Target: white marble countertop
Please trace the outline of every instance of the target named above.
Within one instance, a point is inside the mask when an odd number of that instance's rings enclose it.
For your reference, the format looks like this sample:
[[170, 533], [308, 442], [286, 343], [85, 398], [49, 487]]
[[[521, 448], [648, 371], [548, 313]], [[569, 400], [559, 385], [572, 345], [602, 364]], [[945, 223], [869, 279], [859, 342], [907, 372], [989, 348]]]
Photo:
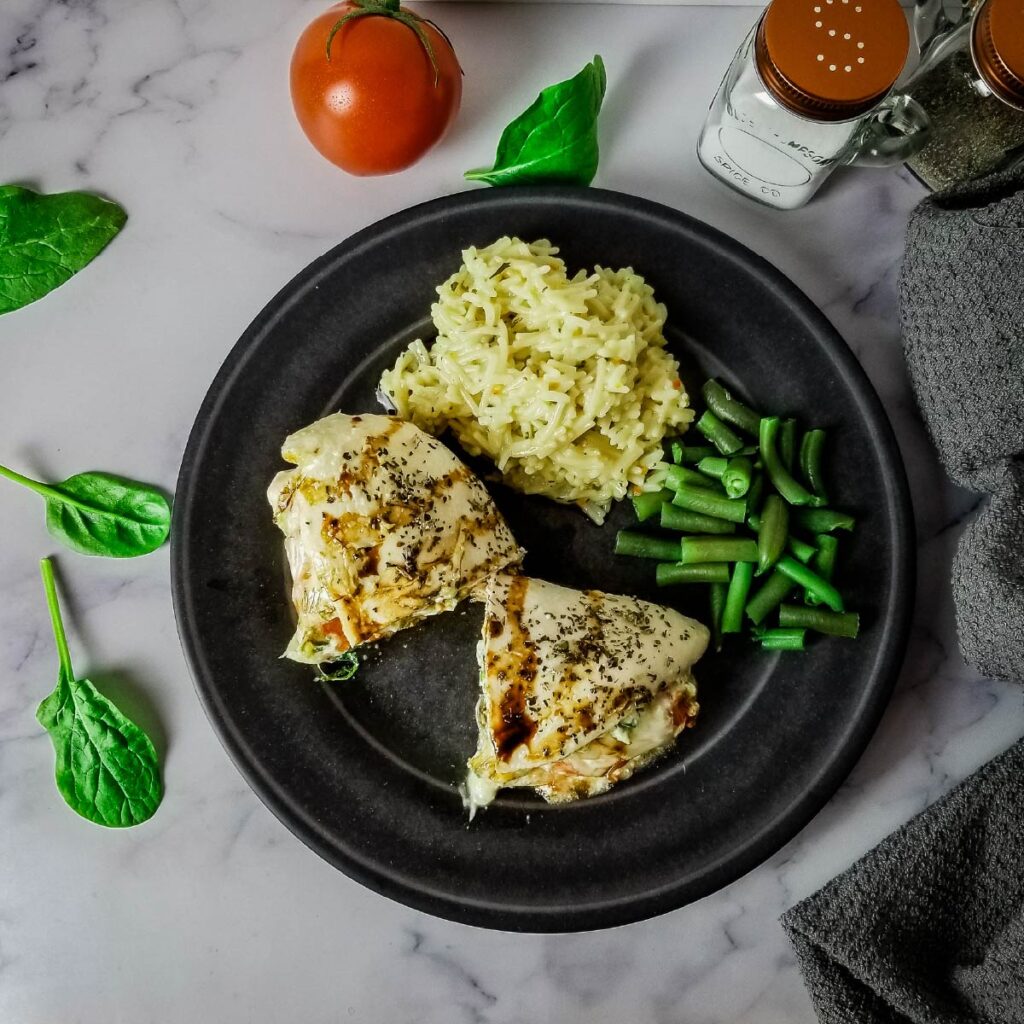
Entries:
[[431, 14], [449, 29], [466, 69], [464, 109], [450, 137], [422, 163], [398, 177], [358, 181], [330, 167], [306, 144], [291, 116], [285, 70], [294, 38], [321, 5], [283, 0], [5, 0], [0, 10], [0, 179], [54, 191], [86, 187], [114, 196], [130, 213], [124, 233], [84, 273], [40, 302], [0, 319], [0, 461], [45, 478], [100, 467], [172, 487], [190, 424], [214, 372], [249, 320], [294, 273], [345, 236], [388, 213], [462, 188], [461, 170], [488, 160], [501, 127], [546, 85], [601, 52], [609, 72], [598, 185], [655, 199], [711, 222], [771, 259], [823, 308], [864, 363], [893, 419], [914, 489], [920, 551], [917, 615], [905, 671], [878, 733], [845, 787], [801, 834], [768, 862], [713, 897], [655, 920], [603, 933], [543, 937], [490, 933], [429, 918], [363, 889], [309, 852], [263, 807], [233, 768], [201, 711], [178, 646], [170, 603], [167, 550], [132, 562], [85, 559], [57, 550], [76, 664], [118, 693], [125, 679], [143, 698], [165, 759], [166, 798], [153, 821], [125, 833], [94, 828], [67, 811], [52, 787], [52, 748], [33, 717], [37, 703], [52, 688], [56, 665], [36, 563], [53, 549], [34, 496], [0, 485], [0, 1020], [14, 1024], [177, 1021], [261, 1021], [512, 1024], [526, 1020], [794, 1024], [814, 1019], [777, 917], [1017, 737], [1024, 726], [1020, 689], [977, 679], [964, 668], [955, 647], [947, 569], [960, 523], [975, 499], [945, 485], [912, 409], [899, 346], [894, 287], [907, 214], [923, 190], [904, 170], [842, 172], [809, 208], [785, 215], [757, 207], [720, 188], [697, 164], [694, 141], [711, 93], [756, 12], [751, 8], [434, 5]]

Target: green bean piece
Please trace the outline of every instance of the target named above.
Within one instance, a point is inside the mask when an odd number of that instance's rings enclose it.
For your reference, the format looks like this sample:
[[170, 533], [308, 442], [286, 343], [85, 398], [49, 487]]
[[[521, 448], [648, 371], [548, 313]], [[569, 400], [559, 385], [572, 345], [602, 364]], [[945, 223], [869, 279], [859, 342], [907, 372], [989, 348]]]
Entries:
[[677, 490], [672, 504], [691, 511], [741, 524], [745, 521], [747, 508], [746, 501], [742, 499], [731, 499], [715, 493], [709, 489], [684, 485]]
[[817, 549], [812, 545], [796, 537], [790, 536], [788, 539], [787, 546], [791, 553], [800, 561], [805, 564], [809, 564], [817, 552]]
[[[677, 464], [683, 463], [690, 464], [694, 464], [699, 463], [701, 459], [715, 456], [716, 452], [714, 448], [706, 446], [687, 446], [674, 442], [672, 447], [673, 459]], [[676, 452], [678, 448], [679, 457], [676, 459]]]
[[679, 554], [677, 561], [681, 564], [688, 564], [714, 562], [758, 562], [757, 542], [750, 538], [706, 536], [693, 537], [683, 537], [679, 545]]
[[659, 563], [656, 567], [656, 585], [665, 586], [687, 583], [727, 583], [729, 579], [729, 565], [723, 562], [680, 565], [676, 563]]
[[728, 465], [721, 479], [727, 495], [731, 498], [740, 498], [748, 493], [752, 482], [753, 474], [753, 467], [749, 458], [744, 456], [738, 456], [729, 460]]
[[791, 474], [785, 467], [776, 448], [776, 444], [780, 428], [780, 420], [776, 417], [767, 417], [761, 420], [760, 443], [761, 454], [769, 477], [778, 492], [789, 504], [800, 506], [809, 504], [813, 497]]
[[762, 649], [771, 650], [805, 651], [806, 629], [790, 629], [778, 628], [763, 631], [759, 636]]
[[661, 507], [664, 502], [672, 501], [673, 491], [666, 489], [656, 491], [644, 492], [634, 496], [632, 502], [637, 520], [643, 522], [660, 513]]
[[795, 521], [798, 526], [812, 533], [831, 533], [838, 529], [852, 531], [855, 525], [855, 518], [849, 514], [826, 508], [810, 508], [796, 510]]
[[818, 574], [831, 582], [834, 572], [839, 543], [836, 537], [830, 534], [820, 534], [815, 537], [818, 549], [814, 562], [814, 567]]
[[615, 554], [655, 559], [662, 562], [679, 562], [680, 544], [679, 539], [668, 539], [656, 537], [646, 534], [623, 530], [616, 533]]
[[666, 501], [661, 507], [660, 518], [660, 524], [663, 528], [688, 533], [723, 534], [732, 534], [736, 532], [736, 524], [725, 520], [682, 509]]
[[742, 439], [724, 423], [712, 412], [708, 409], [696, 423], [697, 430], [709, 440], [718, 450], [723, 455], [730, 456], [737, 453], [743, 446]]
[[[798, 538], [789, 536], [784, 546], [802, 562], [808, 564], [818, 550], [814, 546]], [[763, 524], [763, 516], [749, 515], [747, 521], [749, 526], [756, 532], [760, 532]], [[768, 497], [776, 497], [774, 494]]]
[[794, 588], [793, 582], [785, 575], [776, 569], [746, 605], [746, 614], [755, 625], [759, 625], [790, 593]]
[[721, 628], [723, 634], [737, 633], [741, 631], [744, 610], [752, 581], [754, 569], [753, 561], [743, 561], [736, 563], [732, 571], [723, 611]]
[[758, 519], [757, 532], [758, 564], [757, 575], [761, 575], [773, 567], [785, 550], [788, 534], [788, 505], [776, 494], [769, 494], [764, 502], [763, 511], [760, 517], [750, 516], [751, 526], [755, 518]]
[[762, 472], [757, 472], [754, 477], [753, 481], [747, 495], [747, 499], [748, 509], [751, 514], [757, 514], [761, 508], [761, 502], [764, 486], [764, 476]]
[[782, 604], [779, 611], [779, 619], [781, 627], [810, 629], [824, 634], [855, 639], [859, 631], [859, 615], [855, 613], [838, 614], [817, 608], [810, 608], [798, 605]]
[[778, 442], [778, 450], [780, 458], [787, 471], [792, 475], [796, 460], [796, 419], [788, 418], [781, 421], [779, 429]]
[[721, 419], [734, 425], [756, 437], [759, 431], [760, 415], [732, 396], [718, 381], [711, 379], [706, 382], [702, 389], [702, 395], [708, 408]]
[[[833, 578], [838, 548], [838, 541], [836, 537], [830, 534], [816, 534], [817, 551], [810, 564], [813, 569], [823, 578], [831, 582]], [[806, 603], [815, 606], [821, 603], [818, 599], [809, 594], [805, 595]]]
[[708, 488], [717, 488], [717, 481], [692, 468], [675, 465], [670, 465], [665, 472], [666, 482], [674, 491], [684, 485], [689, 485]]
[[722, 638], [721, 625], [728, 587], [726, 583], [712, 583], [709, 588], [709, 593], [711, 632], [716, 651], [722, 651]]
[[702, 459], [697, 465], [697, 469], [706, 476], [713, 477], [717, 480], [721, 480], [727, 469], [729, 464], [729, 459], [719, 456]]
[[838, 590], [830, 583], [823, 579], [802, 563], [789, 556], [783, 556], [777, 564], [777, 568], [795, 583], [820, 600], [835, 612], [843, 612], [844, 608], [842, 598]]
[[810, 487], [819, 503], [823, 505], [827, 500], [823, 481], [822, 466], [822, 454], [827, 432], [817, 428], [809, 431], [804, 435], [800, 447], [800, 463], [801, 471], [805, 481]]

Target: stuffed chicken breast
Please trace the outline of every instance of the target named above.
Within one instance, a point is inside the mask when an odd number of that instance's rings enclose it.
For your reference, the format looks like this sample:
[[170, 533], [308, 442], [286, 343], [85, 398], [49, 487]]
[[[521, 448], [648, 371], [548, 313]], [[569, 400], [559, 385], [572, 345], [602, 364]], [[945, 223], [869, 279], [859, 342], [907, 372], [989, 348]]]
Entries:
[[490, 802], [501, 787], [532, 787], [551, 803], [601, 794], [670, 747], [681, 730], [693, 725], [698, 711], [692, 667], [705, 651], [709, 638], [707, 627], [672, 610], [630, 597], [569, 589], [528, 577], [503, 574], [492, 578], [486, 589], [483, 634], [479, 649], [482, 693], [477, 708], [479, 731], [478, 751], [469, 761], [465, 792], [471, 813]]
[[305, 663], [329, 662], [358, 645], [387, 636], [426, 617], [449, 610], [492, 575], [519, 563], [523, 554], [483, 485], [441, 442], [411, 424], [390, 416], [332, 414], [287, 437], [281, 455], [295, 467], [276, 475], [267, 493], [276, 523], [284, 534], [298, 624], [285, 656]]

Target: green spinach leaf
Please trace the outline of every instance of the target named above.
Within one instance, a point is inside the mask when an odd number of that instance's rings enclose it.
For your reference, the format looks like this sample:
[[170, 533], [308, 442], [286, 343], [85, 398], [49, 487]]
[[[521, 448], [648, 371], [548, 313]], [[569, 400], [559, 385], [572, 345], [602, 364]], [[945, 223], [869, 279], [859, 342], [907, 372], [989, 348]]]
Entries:
[[606, 88], [605, 68], [601, 56], [596, 56], [575, 77], [544, 89], [531, 106], [508, 125], [499, 140], [494, 166], [489, 170], [468, 171], [465, 178], [485, 181], [492, 185], [531, 184], [550, 182], [589, 185], [597, 172], [599, 156], [597, 120]]
[[126, 213], [119, 205], [95, 195], [79, 192], [44, 195], [19, 186], [0, 186], [0, 314], [12, 311], [37, 300], [66, 281], [90, 262], [120, 230], [126, 220]]
[[55, 782], [66, 803], [81, 816], [106, 827], [128, 827], [151, 818], [163, 797], [156, 751], [147, 735], [86, 679], [75, 679], [55, 588], [52, 565], [48, 559], [42, 559], [41, 570], [60, 663], [56, 688], [38, 707], [37, 719], [50, 735], [56, 752]]
[[168, 536], [171, 514], [167, 500], [153, 487], [104, 473], [92, 472], [77, 474], [58, 484], [50, 485], [33, 480], [0, 465], [0, 475], [24, 486], [43, 496], [46, 502], [46, 526], [51, 535], [71, 549], [84, 554], [114, 557], [132, 557], [148, 553], [161, 546]]
[[323, 681], [337, 682], [350, 680], [357, 672], [360, 664], [358, 657], [353, 651], [346, 651], [336, 660], [317, 666], [317, 678]]

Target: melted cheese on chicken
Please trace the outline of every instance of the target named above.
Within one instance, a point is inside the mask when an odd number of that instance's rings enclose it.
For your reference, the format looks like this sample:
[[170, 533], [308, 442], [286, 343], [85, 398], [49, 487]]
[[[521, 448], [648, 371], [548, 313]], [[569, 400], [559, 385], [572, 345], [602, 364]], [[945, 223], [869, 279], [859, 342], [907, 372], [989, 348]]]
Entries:
[[482, 695], [478, 704], [479, 744], [469, 766], [466, 788], [470, 810], [488, 803], [500, 787], [532, 787], [554, 803], [603, 792], [666, 749], [683, 729], [693, 725], [699, 708], [691, 668], [705, 651], [710, 634], [702, 624], [675, 611], [629, 597], [569, 589], [526, 577], [499, 575], [487, 585], [483, 636], [480, 647]]
[[284, 534], [298, 624], [285, 656], [304, 663], [328, 662], [356, 645], [384, 637], [425, 617], [449, 610], [490, 576], [519, 562], [523, 554], [482, 483], [440, 442], [410, 423], [388, 416], [334, 414], [287, 437], [281, 455], [296, 468], [277, 474], [267, 492], [275, 521]]

